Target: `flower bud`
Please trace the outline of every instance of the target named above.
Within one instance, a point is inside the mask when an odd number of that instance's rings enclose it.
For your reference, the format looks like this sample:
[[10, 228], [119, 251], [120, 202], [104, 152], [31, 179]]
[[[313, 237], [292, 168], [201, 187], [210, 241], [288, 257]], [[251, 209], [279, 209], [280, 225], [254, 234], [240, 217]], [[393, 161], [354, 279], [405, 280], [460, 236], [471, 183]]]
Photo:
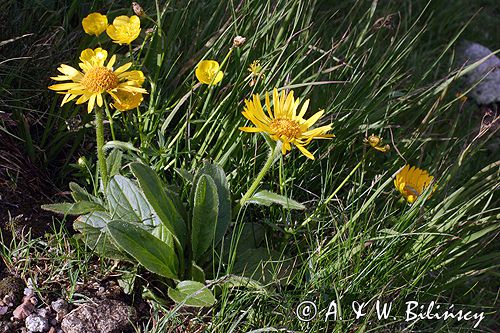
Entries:
[[233, 40], [233, 47], [240, 47], [245, 43], [246, 39], [245, 37], [241, 36], [236, 36]]
[[132, 6], [133, 10], [136, 15], [141, 17], [145, 15], [145, 13], [141, 6], [136, 2], [132, 2]]
[[87, 164], [87, 158], [86, 160], [85, 156], [83, 156], [78, 159], [77, 163], [80, 167], [85, 168]]

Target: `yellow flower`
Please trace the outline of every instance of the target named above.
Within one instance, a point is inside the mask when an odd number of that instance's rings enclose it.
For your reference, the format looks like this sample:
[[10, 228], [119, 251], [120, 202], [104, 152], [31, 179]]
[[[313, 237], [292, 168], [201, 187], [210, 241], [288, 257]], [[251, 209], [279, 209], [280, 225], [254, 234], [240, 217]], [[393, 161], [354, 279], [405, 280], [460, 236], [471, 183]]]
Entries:
[[[433, 176], [430, 176], [428, 172], [424, 170], [415, 167], [411, 167], [407, 164], [396, 176], [394, 183], [397, 190], [401, 193], [408, 203], [412, 204], [430, 185], [434, 178]], [[434, 191], [436, 187], [432, 190]]]
[[314, 139], [322, 139], [335, 137], [333, 134], [326, 134], [326, 132], [332, 129], [331, 125], [322, 126], [312, 129], [309, 128], [318, 121], [324, 113], [324, 110], [319, 111], [307, 120], [303, 118], [308, 109], [309, 99], [304, 102], [298, 114], [297, 112], [300, 102], [298, 98], [294, 99], [292, 90], [287, 96], [284, 91], [279, 95], [277, 89], [273, 89], [273, 110], [271, 110], [270, 95], [266, 92], [265, 105], [266, 103], [267, 115], [263, 110], [258, 93], [253, 95], [252, 101], [245, 100], [246, 107], [243, 112], [244, 117], [251, 121], [257, 127], [240, 127], [239, 129], [246, 132], [263, 132], [268, 133], [273, 140], [282, 142], [282, 153], [286, 155], [286, 152], [291, 150], [291, 144], [295, 145], [307, 158], [314, 159], [314, 157], [305, 147]]
[[249, 77], [250, 81], [249, 85], [252, 87], [252, 86], [256, 84], [257, 80], [257, 79], [266, 77], [265, 76], [263, 72], [263, 69], [260, 63], [260, 60], [254, 60], [249, 66], [248, 70], [250, 73]]
[[136, 92], [118, 91], [115, 95], [114, 103], [111, 104], [117, 109], [121, 111], [126, 111], [138, 107], [141, 103], [143, 99], [143, 95], [140, 93]]
[[107, 56], [107, 51], [100, 48], [93, 49], [87, 49], [81, 52], [79, 66], [83, 72], [62, 63], [58, 69], [63, 74], [52, 78], [54, 81], [73, 81], [49, 86], [49, 89], [57, 91], [61, 94], [65, 95], [60, 106], [78, 97], [76, 104], [81, 104], [88, 102], [87, 110], [90, 114], [96, 103], [100, 108], [103, 104], [103, 94], [108, 93], [115, 101], [120, 100], [119, 96], [123, 93], [148, 93], [141, 85], [144, 81], [144, 76], [142, 72], [137, 70], [127, 71], [132, 65], [132, 63], [128, 63], [114, 70], [113, 66], [116, 60], [115, 54], [111, 57], [106, 66], [104, 66]]
[[98, 36], [107, 29], [108, 25], [108, 21], [106, 16], [99, 13], [92, 13], [85, 17], [82, 21], [82, 25], [85, 32], [86, 33], [90, 35], [94, 35]]
[[200, 83], [211, 85], [214, 85], [221, 81], [224, 75], [222, 71], [220, 71], [220, 66], [218, 62], [214, 60], [202, 60], [198, 65], [195, 71], [195, 74]]
[[107, 33], [110, 38], [114, 40], [112, 41], [119, 44], [129, 44], [136, 39], [139, 35], [141, 30], [140, 25], [140, 20], [138, 16], [134, 15], [130, 17], [126, 16], [119, 16], [113, 20], [113, 24], [107, 27]]
[[364, 142], [369, 145], [373, 148], [379, 151], [384, 153], [389, 151], [390, 150], [390, 146], [388, 144], [384, 145], [383, 146], [382, 140], [381, 138], [373, 134], [366, 138], [365, 137]]

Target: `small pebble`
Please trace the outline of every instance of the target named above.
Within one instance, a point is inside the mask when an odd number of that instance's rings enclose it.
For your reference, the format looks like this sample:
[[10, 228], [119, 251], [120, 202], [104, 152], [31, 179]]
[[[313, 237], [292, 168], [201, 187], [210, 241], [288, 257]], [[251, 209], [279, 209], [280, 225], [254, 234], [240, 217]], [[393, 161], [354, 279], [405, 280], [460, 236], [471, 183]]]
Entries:
[[25, 288], [24, 291], [24, 295], [29, 297], [34, 296], [34, 290], [31, 288]]
[[17, 307], [13, 312], [13, 318], [20, 320], [24, 320], [25, 319], [34, 312], [34, 306], [30, 301], [29, 299], [25, 298], [22, 304]]
[[32, 332], [45, 332], [49, 330], [49, 324], [47, 319], [35, 314], [32, 314], [27, 317], [25, 321], [25, 325], [28, 330]]
[[57, 300], [52, 302], [51, 305], [52, 309], [56, 312], [58, 312], [69, 309], [68, 308], [68, 305], [66, 301], [63, 299], [57, 299]]
[[6, 306], [0, 306], [0, 316], [1, 316], [7, 313], [8, 311], [8, 307]]

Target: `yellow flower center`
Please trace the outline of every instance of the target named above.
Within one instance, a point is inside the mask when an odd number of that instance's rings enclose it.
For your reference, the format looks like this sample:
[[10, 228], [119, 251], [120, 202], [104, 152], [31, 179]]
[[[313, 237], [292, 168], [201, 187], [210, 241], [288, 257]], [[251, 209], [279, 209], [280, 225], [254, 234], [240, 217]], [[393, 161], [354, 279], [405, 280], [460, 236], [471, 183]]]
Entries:
[[89, 70], [84, 76], [81, 82], [87, 91], [94, 93], [106, 91], [116, 88], [119, 84], [119, 80], [116, 74], [110, 69], [103, 67], [96, 67]]
[[288, 119], [281, 118], [277, 118], [270, 122], [269, 126], [274, 133], [279, 137], [284, 136], [288, 138], [298, 138], [302, 135], [302, 131], [299, 124], [295, 121]]

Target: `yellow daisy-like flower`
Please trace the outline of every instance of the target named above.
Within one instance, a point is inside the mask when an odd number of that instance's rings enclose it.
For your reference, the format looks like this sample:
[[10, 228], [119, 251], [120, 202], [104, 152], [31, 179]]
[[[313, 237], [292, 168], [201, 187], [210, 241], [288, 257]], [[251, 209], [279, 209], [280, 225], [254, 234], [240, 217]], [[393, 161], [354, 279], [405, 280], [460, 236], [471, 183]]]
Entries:
[[108, 20], [106, 16], [99, 13], [92, 13], [85, 17], [82, 21], [82, 25], [85, 32], [86, 33], [90, 35], [94, 35], [98, 36], [106, 30], [108, 26]]
[[106, 66], [104, 66], [108, 54], [106, 50], [99, 48], [95, 49], [87, 49], [81, 52], [79, 66], [83, 72], [62, 63], [58, 69], [63, 74], [52, 78], [54, 81], [73, 81], [49, 86], [49, 89], [57, 91], [61, 94], [65, 95], [60, 106], [78, 97], [76, 104], [81, 104], [88, 102], [87, 110], [90, 114], [96, 104], [101, 107], [103, 104], [103, 96], [106, 92], [116, 101], [120, 101], [120, 96], [124, 93], [135, 93], [144, 94], [148, 92], [141, 86], [144, 81], [144, 74], [138, 70], [127, 71], [133, 63], [127, 63], [114, 70], [113, 66], [116, 60], [115, 54], [110, 58]]
[[298, 98], [294, 99], [292, 90], [288, 95], [283, 91], [279, 96], [277, 89], [273, 89], [273, 111], [271, 108], [270, 98], [268, 93], [266, 93], [265, 102], [267, 110], [267, 115], [263, 110], [260, 100], [259, 94], [254, 94], [251, 101], [245, 100], [246, 107], [243, 112], [244, 117], [251, 121], [257, 127], [240, 127], [239, 129], [246, 132], [263, 132], [268, 133], [273, 140], [282, 142], [282, 153], [285, 154], [291, 150], [291, 144], [295, 145], [307, 158], [314, 159], [314, 157], [305, 147], [314, 139], [322, 139], [335, 137], [333, 134], [326, 134], [326, 132], [332, 129], [331, 125], [322, 126], [312, 129], [309, 128], [316, 123], [324, 113], [324, 110], [317, 112], [307, 120], [303, 118], [309, 106], [309, 99], [304, 102], [298, 114], [297, 112], [300, 102]]
[[124, 16], [119, 16], [113, 20], [113, 24], [108, 26], [106, 31], [108, 35], [115, 43], [121, 44], [129, 44], [136, 39], [139, 35], [141, 30], [140, 25], [140, 20], [138, 16], [134, 15], [130, 17], [123, 15]]
[[118, 91], [116, 94], [117, 100], [116, 98], [112, 104], [115, 108], [121, 111], [125, 111], [133, 109], [139, 106], [141, 103], [143, 99], [143, 95], [142, 93], [122, 91]]
[[214, 60], [202, 60], [198, 65], [195, 71], [195, 74], [200, 83], [211, 85], [214, 85], [221, 81], [224, 75], [222, 71], [220, 71], [220, 66], [218, 62]]
[[415, 167], [411, 167], [407, 164], [396, 176], [394, 183], [397, 190], [401, 193], [408, 203], [412, 204], [430, 185], [435, 177], [428, 175], [430, 174], [426, 171]]

